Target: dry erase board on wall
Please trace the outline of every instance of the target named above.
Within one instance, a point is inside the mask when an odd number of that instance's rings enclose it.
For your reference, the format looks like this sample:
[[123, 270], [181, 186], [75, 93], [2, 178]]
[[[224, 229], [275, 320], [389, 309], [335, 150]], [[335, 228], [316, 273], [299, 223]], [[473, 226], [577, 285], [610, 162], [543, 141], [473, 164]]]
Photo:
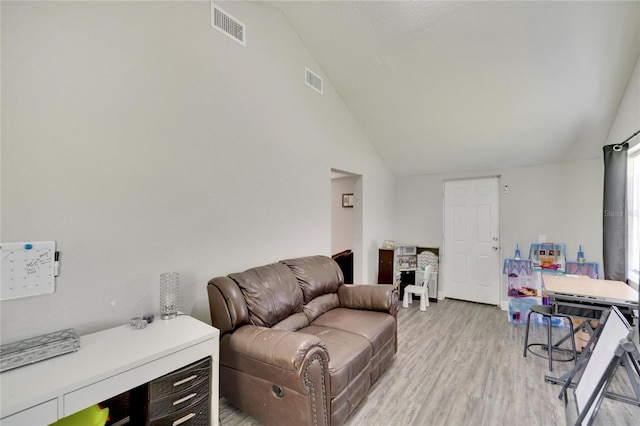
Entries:
[[1, 269], [0, 300], [5, 300], [53, 293], [55, 289], [54, 265], [55, 257], [55, 241], [42, 242], [0, 243], [0, 250], [2, 258]]

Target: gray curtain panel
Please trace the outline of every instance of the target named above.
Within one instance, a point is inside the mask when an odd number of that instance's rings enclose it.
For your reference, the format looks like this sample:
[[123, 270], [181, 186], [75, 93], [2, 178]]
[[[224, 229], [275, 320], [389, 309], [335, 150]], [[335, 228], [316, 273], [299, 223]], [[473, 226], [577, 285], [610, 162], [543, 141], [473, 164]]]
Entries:
[[626, 212], [628, 144], [607, 145], [603, 147], [604, 155], [604, 191], [603, 214], [603, 257], [604, 277], [608, 280], [627, 281], [627, 267], [626, 257], [627, 243], [627, 216]]

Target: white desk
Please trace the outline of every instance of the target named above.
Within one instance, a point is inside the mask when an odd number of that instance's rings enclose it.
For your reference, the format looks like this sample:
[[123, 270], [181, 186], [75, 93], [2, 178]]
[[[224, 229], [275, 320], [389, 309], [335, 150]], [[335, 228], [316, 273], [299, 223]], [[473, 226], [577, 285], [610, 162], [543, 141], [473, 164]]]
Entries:
[[80, 349], [76, 352], [0, 373], [0, 422], [1, 426], [26, 425], [47, 425], [76, 412], [169, 373], [208, 356], [212, 356], [211, 415], [212, 425], [218, 425], [218, 388], [219, 330], [186, 315], [169, 320], [157, 319], [144, 329], [137, 330], [128, 325], [124, 325], [80, 337]]

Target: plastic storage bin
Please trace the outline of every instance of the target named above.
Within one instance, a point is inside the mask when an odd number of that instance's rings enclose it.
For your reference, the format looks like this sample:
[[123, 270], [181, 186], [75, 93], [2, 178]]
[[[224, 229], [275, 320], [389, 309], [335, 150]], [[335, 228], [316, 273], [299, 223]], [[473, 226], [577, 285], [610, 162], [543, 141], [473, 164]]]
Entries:
[[76, 413], [59, 420], [49, 426], [104, 426], [109, 418], [109, 408], [102, 408], [96, 404]]

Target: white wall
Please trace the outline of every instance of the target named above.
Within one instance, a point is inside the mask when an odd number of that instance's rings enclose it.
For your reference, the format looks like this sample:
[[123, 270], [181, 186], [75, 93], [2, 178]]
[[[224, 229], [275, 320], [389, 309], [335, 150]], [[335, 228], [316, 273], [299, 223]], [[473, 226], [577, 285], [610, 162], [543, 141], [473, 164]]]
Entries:
[[[581, 244], [588, 261], [595, 261], [602, 265], [602, 188], [603, 172], [601, 159], [589, 160], [464, 174], [432, 175], [396, 178], [396, 239], [420, 245], [442, 247], [443, 237], [443, 180], [450, 179], [501, 175], [501, 185], [509, 185], [509, 194], [500, 193], [501, 235], [502, 258], [513, 256], [517, 243], [523, 255], [527, 257], [530, 243], [538, 241], [538, 234], [545, 234], [549, 242], [566, 243], [568, 258], [572, 260]], [[501, 297], [506, 302], [506, 280], [503, 275]], [[443, 293], [445, 283], [439, 283], [439, 292]]]
[[[619, 143], [625, 140], [634, 133], [640, 129], [640, 56], [639, 56], [632, 74], [630, 78], [607, 138], [607, 145]], [[629, 141], [630, 146], [634, 146], [640, 143], [640, 135]]]
[[354, 220], [354, 208], [346, 208], [342, 206], [342, 194], [354, 192], [354, 177], [340, 178], [332, 179], [332, 193], [331, 197], [332, 215], [332, 254], [338, 253], [345, 250], [353, 250]]
[[157, 310], [159, 274], [171, 270], [180, 272], [180, 309], [209, 322], [205, 285], [210, 278], [289, 257], [331, 253], [330, 168], [348, 170], [363, 176], [359, 181], [364, 213], [362, 229], [356, 230], [366, 256], [360, 260], [362, 282], [376, 282], [377, 246], [390, 235], [394, 180], [327, 80], [323, 96], [304, 86], [304, 66], [323, 74], [285, 19], [268, 5], [245, 2], [218, 3], [247, 26], [247, 48], [240, 45], [210, 27], [210, 2], [2, 2], [2, 242], [55, 240], [62, 255], [56, 294], [1, 302], [2, 342], [72, 327], [81, 334], [126, 322], [129, 318]]
[[[546, 235], [548, 241], [566, 243], [569, 258], [573, 260], [580, 244], [588, 260], [599, 263], [600, 278], [604, 277], [602, 267], [602, 227], [603, 159], [601, 154], [598, 158], [573, 162], [542, 165], [520, 168], [482, 171], [464, 174], [415, 176], [396, 178], [395, 203], [396, 240], [430, 246], [442, 246], [443, 212], [442, 180], [449, 179], [501, 175], [501, 185], [509, 185], [509, 194], [500, 193], [502, 258], [512, 257], [518, 243], [524, 257], [528, 254], [529, 243], [537, 242], [539, 233]], [[640, 128], [640, 58], [638, 58], [608, 136], [603, 145], [620, 143]], [[506, 278], [502, 276], [502, 301], [506, 302]], [[640, 143], [640, 136], [629, 142], [631, 146]], [[443, 293], [443, 287], [441, 282], [439, 290]]]

